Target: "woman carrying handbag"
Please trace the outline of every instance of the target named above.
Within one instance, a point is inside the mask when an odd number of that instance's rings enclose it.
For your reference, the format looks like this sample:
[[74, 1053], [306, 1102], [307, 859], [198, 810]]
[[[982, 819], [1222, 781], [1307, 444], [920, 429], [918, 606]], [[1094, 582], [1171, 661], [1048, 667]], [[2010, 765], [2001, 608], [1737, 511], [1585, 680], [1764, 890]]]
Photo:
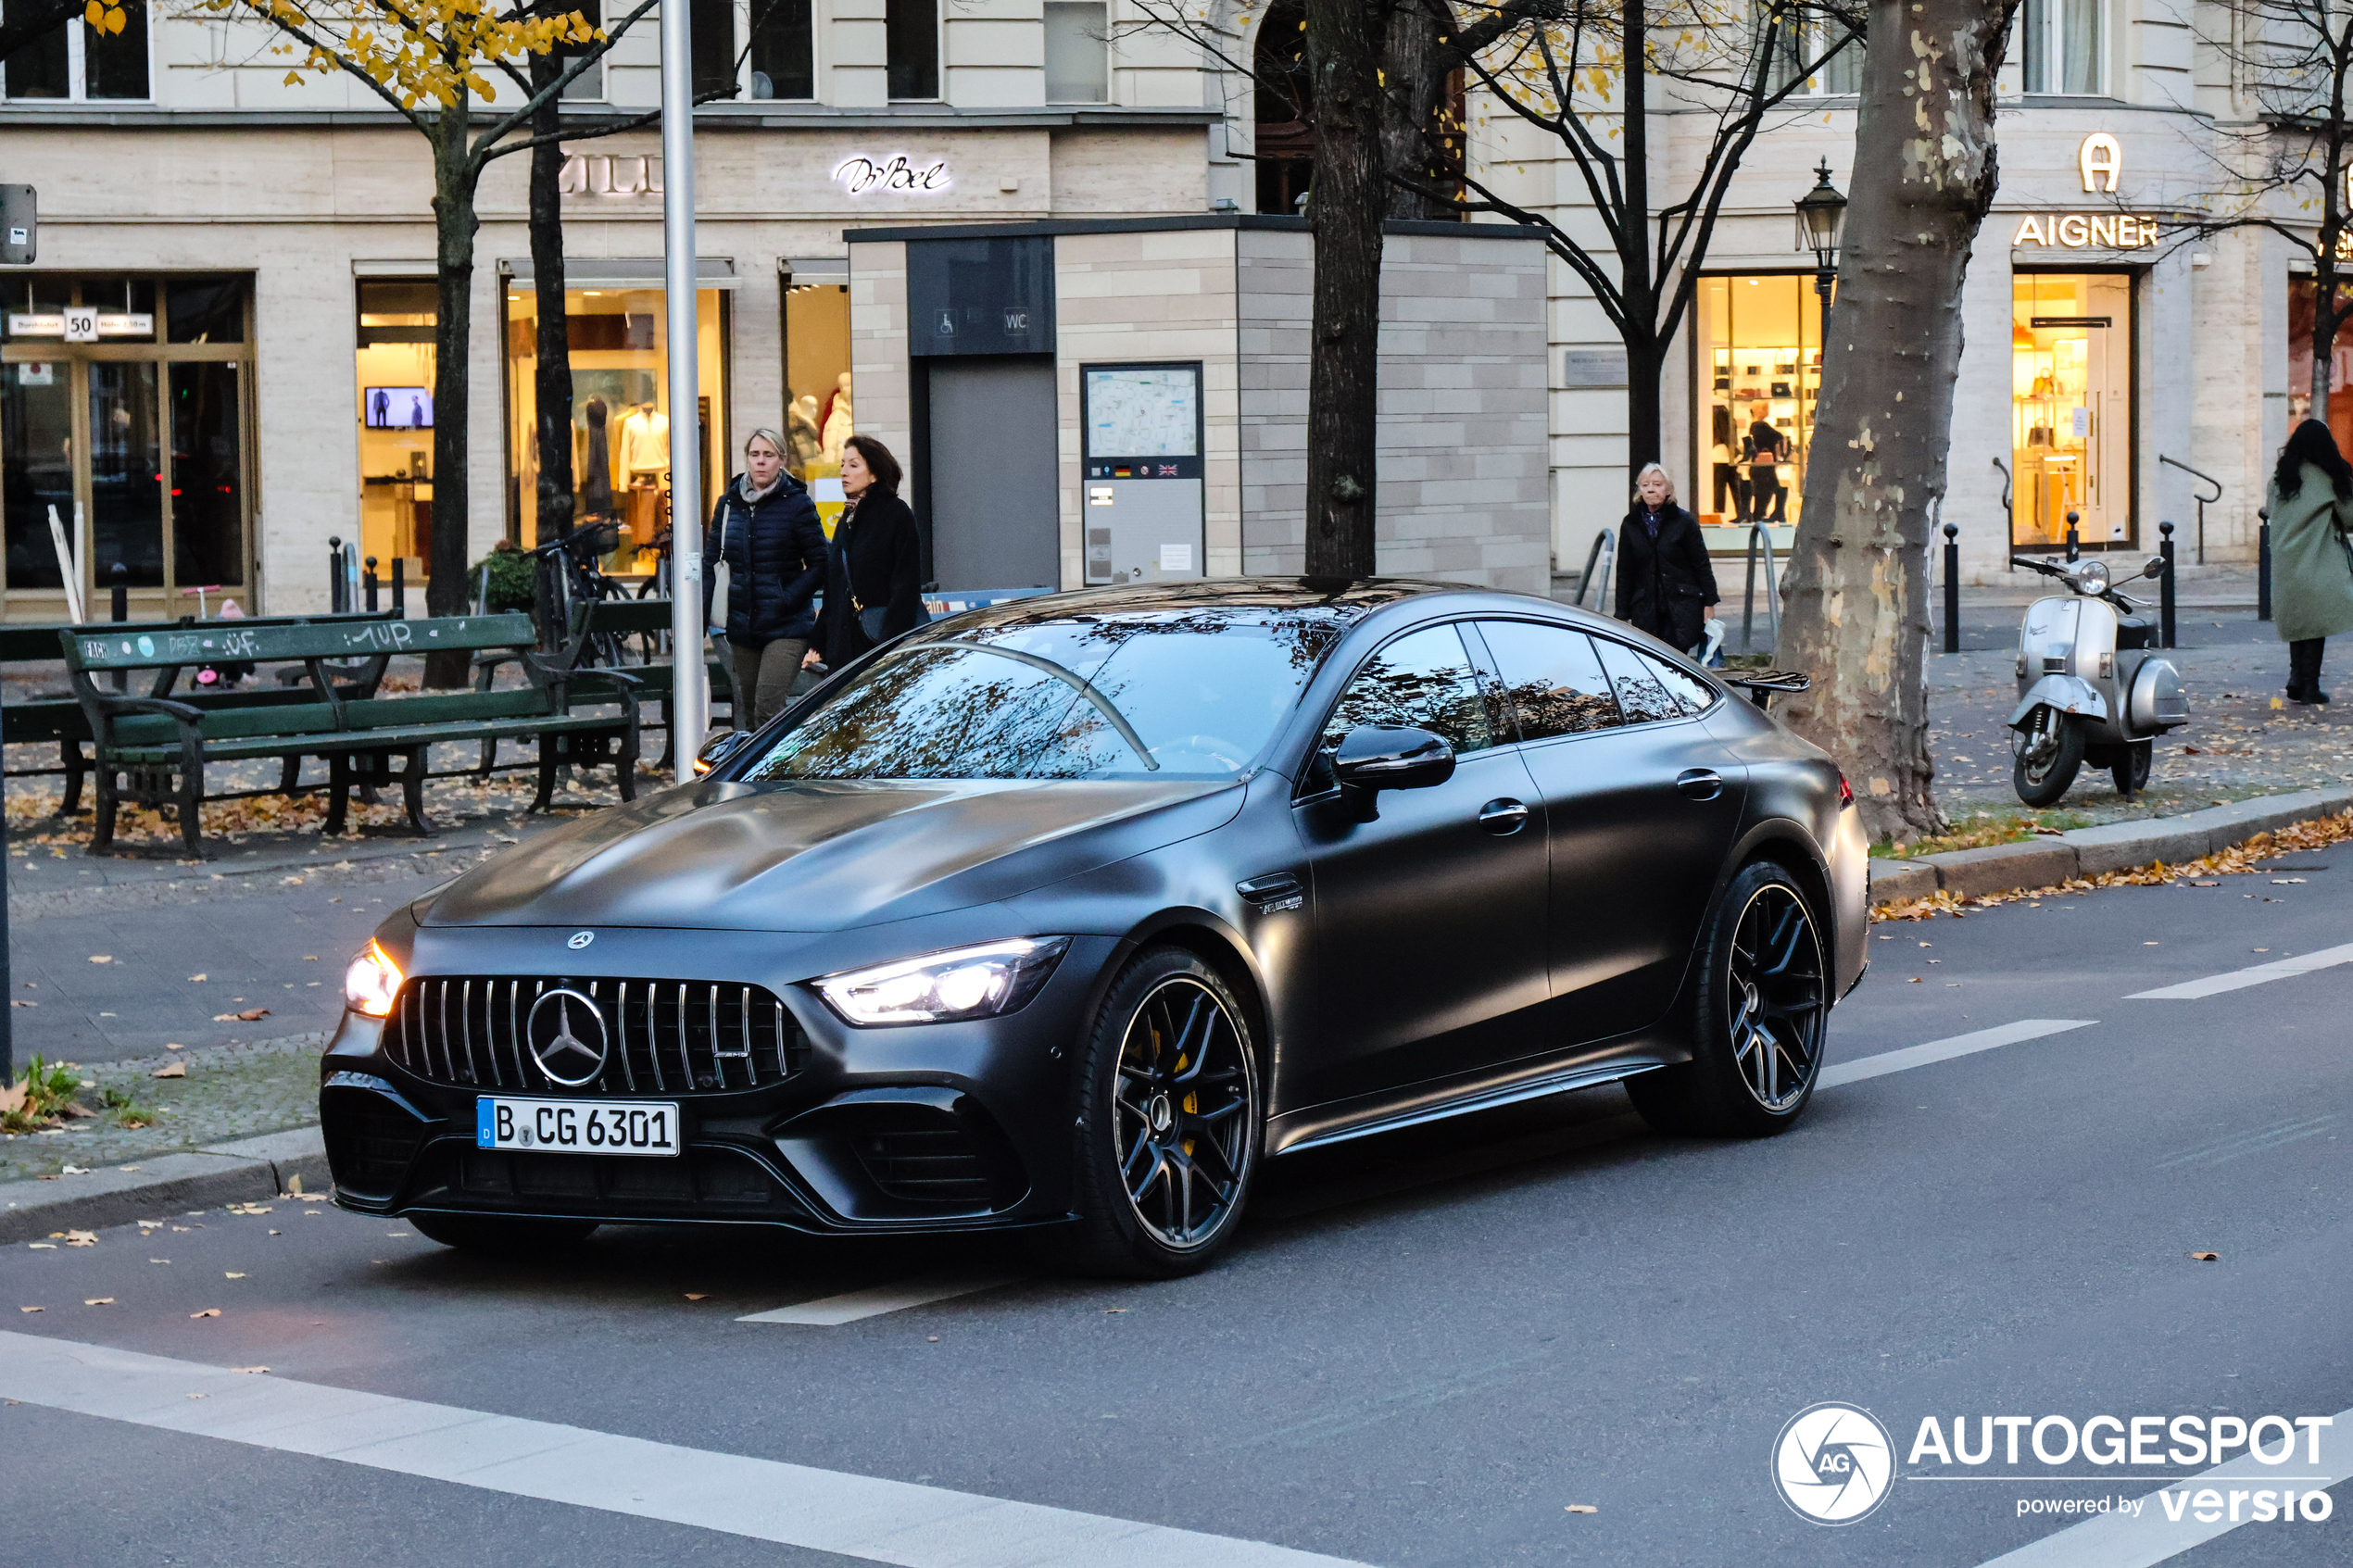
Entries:
[[897, 493], [903, 470], [885, 445], [869, 435], [851, 435], [844, 445], [840, 477], [848, 506], [837, 523], [828, 549], [824, 600], [813, 644], [802, 662], [837, 669], [876, 646], [930, 620], [921, 600], [921, 541], [912, 511]]

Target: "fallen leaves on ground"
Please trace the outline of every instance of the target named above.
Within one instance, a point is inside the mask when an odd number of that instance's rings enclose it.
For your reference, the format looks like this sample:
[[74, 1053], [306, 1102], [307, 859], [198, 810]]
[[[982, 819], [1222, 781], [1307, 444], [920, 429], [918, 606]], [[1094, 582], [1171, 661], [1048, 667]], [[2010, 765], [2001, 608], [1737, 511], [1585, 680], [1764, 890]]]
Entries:
[[116, 1298], [111, 1297], [104, 1297], [93, 1298], [84, 1298], [82, 1304], [86, 1307], [111, 1305], [116, 1304]]
[[233, 1372], [246, 1374], [268, 1374], [271, 1369], [264, 1364], [255, 1366], [233, 1368]]
[[191, 1320], [209, 1318], [217, 1318], [222, 1315], [220, 1308], [210, 1308], [188, 1314]]
[[270, 1015], [271, 1009], [261, 1008], [214, 1015], [212, 1022], [257, 1022]]
[[188, 1075], [185, 1061], [172, 1060], [155, 1070], [150, 1076], [157, 1079], [176, 1078], [184, 1078]]
[[1599, 1512], [1596, 1505], [1576, 1504], [1567, 1505], [1566, 1512], [1572, 1513], [1593, 1514]]
[[88, 961], [94, 964], [110, 964], [113, 960], [112, 955], [90, 955]]
[[69, 1230], [64, 1234], [66, 1245], [71, 1248], [85, 1248], [95, 1247], [97, 1239], [94, 1232], [81, 1230]]
[[236, 1280], [247, 1277], [246, 1273], [239, 1272], [224, 1271], [224, 1277], [231, 1280]]
[[229, 1203], [223, 1206], [224, 1211], [232, 1214], [249, 1217], [268, 1214], [272, 1211], [270, 1207], [248, 1201]]
[[2219, 1254], [2210, 1251], [2193, 1252], [2188, 1255], [2195, 1261], [2209, 1262], [2219, 1261]]
[[20, 1306], [19, 1313], [34, 1313], [45, 1311], [45, 1307], [35, 1305]]
[[685, 1293], [684, 1298], [689, 1301], [700, 1301], [708, 1298], [708, 1293]]

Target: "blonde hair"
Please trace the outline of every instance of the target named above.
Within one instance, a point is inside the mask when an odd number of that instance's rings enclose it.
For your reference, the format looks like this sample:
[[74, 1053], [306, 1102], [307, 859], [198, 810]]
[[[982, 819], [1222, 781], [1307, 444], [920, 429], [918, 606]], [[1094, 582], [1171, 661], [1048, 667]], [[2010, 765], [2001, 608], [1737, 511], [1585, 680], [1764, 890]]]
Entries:
[[1673, 479], [1659, 462], [1652, 461], [1644, 465], [1637, 473], [1632, 499], [1640, 501], [1640, 486], [1642, 481], [1655, 472], [1665, 482], [1667, 489], [1666, 499], [1670, 504], [1676, 503], [1678, 498]]

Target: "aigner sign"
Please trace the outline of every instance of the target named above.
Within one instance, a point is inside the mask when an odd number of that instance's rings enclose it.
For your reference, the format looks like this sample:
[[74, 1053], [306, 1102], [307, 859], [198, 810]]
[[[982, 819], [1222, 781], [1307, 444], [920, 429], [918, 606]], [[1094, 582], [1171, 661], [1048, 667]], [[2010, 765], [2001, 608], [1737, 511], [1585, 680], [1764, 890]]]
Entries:
[[[2033, 246], [2070, 249], [2131, 249], [2154, 245], [2158, 240], [2158, 220], [2112, 209], [2101, 212], [2029, 213], [2021, 217], [2012, 241], [2013, 249]], [[2120, 142], [2106, 132], [2085, 136], [2079, 149], [2079, 168], [2084, 192], [2092, 194], [2112, 194], [2116, 191], [2122, 160]]]

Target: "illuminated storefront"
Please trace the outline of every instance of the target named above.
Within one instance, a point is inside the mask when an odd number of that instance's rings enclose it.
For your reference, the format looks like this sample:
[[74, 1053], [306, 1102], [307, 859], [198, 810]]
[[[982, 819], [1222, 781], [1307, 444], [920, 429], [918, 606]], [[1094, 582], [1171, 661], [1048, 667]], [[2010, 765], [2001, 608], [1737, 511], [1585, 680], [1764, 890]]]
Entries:
[[2011, 543], [2015, 548], [2039, 550], [2066, 544], [2069, 514], [2074, 513], [2080, 544], [2137, 548], [2133, 503], [2134, 401], [2134, 278], [2128, 272], [2052, 273], [2020, 271], [2013, 276], [2012, 370]]
[[1811, 437], [1821, 374], [1821, 302], [1811, 272], [1705, 276], [1696, 292], [1697, 427], [1694, 436], [1700, 490], [1685, 501], [1703, 524], [1740, 530], [1738, 535], [1713, 544], [1715, 550], [1744, 548], [1748, 524], [1763, 521], [1784, 548], [1801, 510], [1806, 456]]

